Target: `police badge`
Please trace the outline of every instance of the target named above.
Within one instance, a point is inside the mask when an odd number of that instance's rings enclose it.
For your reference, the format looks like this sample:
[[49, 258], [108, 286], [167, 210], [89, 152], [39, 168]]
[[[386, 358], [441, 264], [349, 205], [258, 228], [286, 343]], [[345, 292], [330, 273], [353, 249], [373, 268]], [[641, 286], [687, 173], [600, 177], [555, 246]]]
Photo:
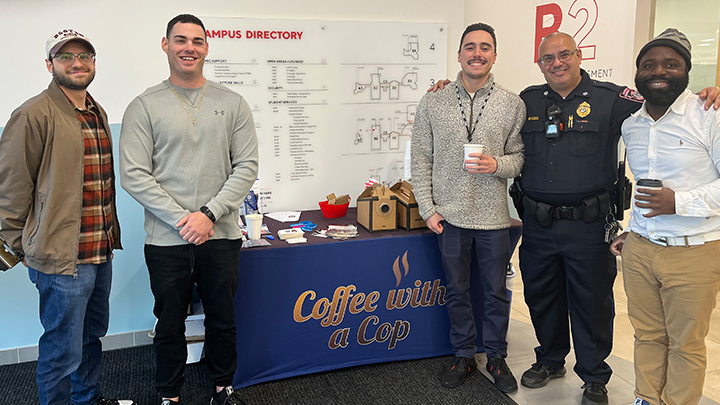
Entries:
[[582, 118], [586, 117], [590, 114], [591, 110], [591, 106], [585, 101], [584, 100], [578, 107], [576, 111], [577, 115]]

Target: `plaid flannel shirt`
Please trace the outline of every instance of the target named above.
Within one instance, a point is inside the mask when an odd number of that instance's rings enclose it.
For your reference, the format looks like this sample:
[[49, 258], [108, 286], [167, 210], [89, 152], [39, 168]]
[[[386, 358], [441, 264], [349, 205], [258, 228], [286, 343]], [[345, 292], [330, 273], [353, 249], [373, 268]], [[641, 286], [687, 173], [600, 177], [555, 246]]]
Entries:
[[107, 261], [112, 250], [113, 238], [111, 231], [115, 221], [112, 208], [112, 184], [114, 175], [112, 165], [112, 147], [109, 138], [98, 117], [99, 112], [92, 99], [88, 94], [87, 99], [86, 110], [75, 108], [77, 117], [81, 124], [84, 141], [84, 171], [81, 225], [78, 252], [78, 264], [99, 264]]

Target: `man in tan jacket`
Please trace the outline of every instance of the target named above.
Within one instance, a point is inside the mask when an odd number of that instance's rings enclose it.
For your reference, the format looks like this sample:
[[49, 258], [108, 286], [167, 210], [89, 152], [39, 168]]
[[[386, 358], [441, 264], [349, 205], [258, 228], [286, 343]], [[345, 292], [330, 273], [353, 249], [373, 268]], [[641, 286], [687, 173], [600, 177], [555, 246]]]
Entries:
[[95, 49], [87, 37], [70, 28], [53, 34], [46, 43], [46, 65], [53, 78], [47, 90], [28, 100], [13, 112], [0, 139], [0, 236], [19, 254], [39, 292], [40, 318], [44, 331], [39, 340], [37, 379], [40, 404], [134, 404], [130, 401], [109, 400], [101, 396], [99, 382], [102, 366], [102, 345], [99, 339], [106, 334], [109, 320], [109, 298], [112, 276], [112, 250], [121, 248], [116, 208], [111, 136], [106, 113], [86, 91], [95, 76]]

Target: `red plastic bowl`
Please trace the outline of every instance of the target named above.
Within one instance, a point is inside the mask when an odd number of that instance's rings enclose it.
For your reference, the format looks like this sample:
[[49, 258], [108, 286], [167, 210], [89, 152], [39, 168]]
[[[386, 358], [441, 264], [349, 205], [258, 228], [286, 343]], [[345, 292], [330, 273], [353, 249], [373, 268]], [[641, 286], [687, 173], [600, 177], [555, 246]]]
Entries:
[[324, 201], [318, 202], [322, 213], [325, 218], [329, 219], [342, 217], [346, 215], [349, 206], [350, 200], [348, 200], [348, 203], [340, 205], [332, 205], [328, 204], [328, 201]]

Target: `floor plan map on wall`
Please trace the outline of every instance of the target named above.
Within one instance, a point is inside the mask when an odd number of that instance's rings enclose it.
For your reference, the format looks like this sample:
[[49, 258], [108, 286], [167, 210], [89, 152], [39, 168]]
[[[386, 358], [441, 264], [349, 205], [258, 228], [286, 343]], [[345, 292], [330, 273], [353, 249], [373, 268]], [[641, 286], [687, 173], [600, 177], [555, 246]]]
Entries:
[[404, 152], [410, 137], [417, 103], [435, 79], [446, 77], [447, 25], [440, 23], [408, 23], [217, 18], [204, 17], [210, 49], [205, 66], [206, 77], [230, 88], [244, 96], [253, 110], [260, 151], [260, 168], [257, 185], [265, 211], [293, 209], [317, 209], [317, 203], [329, 193], [359, 195], [370, 177], [385, 183], [402, 177]]

